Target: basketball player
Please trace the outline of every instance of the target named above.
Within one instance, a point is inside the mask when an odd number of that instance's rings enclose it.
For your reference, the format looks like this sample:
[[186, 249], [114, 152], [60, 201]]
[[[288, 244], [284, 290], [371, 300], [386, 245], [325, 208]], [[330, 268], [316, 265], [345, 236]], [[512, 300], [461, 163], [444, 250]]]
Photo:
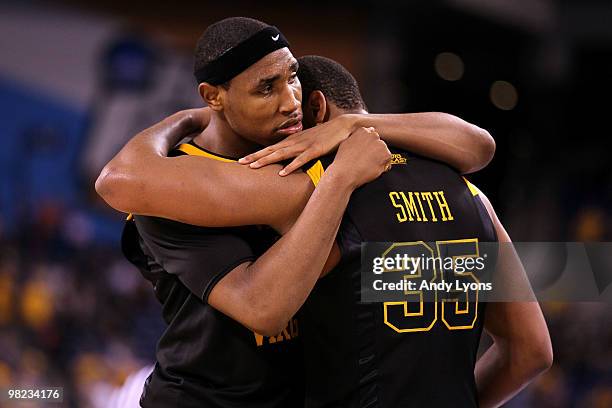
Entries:
[[[344, 266], [322, 281], [307, 304], [307, 320], [322, 322], [324, 330], [311, 331], [306, 337], [308, 361], [311, 365], [307, 384], [309, 404], [314, 406], [334, 404], [357, 406], [361, 403], [377, 403], [383, 406], [399, 406], [396, 404], [427, 404], [436, 406], [443, 404], [476, 405], [476, 385], [481, 406], [496, 405], [510, 397], [538, 372], [550, 364], [550, 341], [537, 304], [494, 304], [490, 306], [485, 325], [497, 342], [479, 362], [474, 376], [475, 351], [483, 321], [483, 306], [478, 304], [472, 311], [473, 323], [461, 334], [444, 328], [453, 327], [452, 316], [445, 320], [445, 327], [436, 323], [437, 317], [427, 331], [414, 327], [399, 328], [387, 318], [395, 313], [390, 305], [384, 305], [384, 309], [370, 311], [368, 324], [391, 330], [386, 335], [379, 329], [373, 331], [383, 335], [378, 337], [369, 332], [377, 341], [390, 345], [385, 353], [378, 352], [365, 357], [378, 356], [375, 367], [363, 374], [356, 361], [363, 361], [363, 356], [349, 352], [335, 359], [320, 346], [338, 343], [340, 349], [350, 350], [351, 336], [364, 322], [352, 321], [346, 316], [356, 316], [353, 309], [358, 307], [359, 298], [346, 290], [354, 280], [355, 269]], [[450, 237], [454, 234], [475, 236], [479, 241], [493, 240], [497, 237], [509, 241], [486, 199], [476, 188], [454, 178], [447, 170], [417, 158], [398, 152], [399, 156], [413, 163], [414, 167], [429, 168], [428, 174], [436, 174], [433, 180], [453, 191], [441, 205], [436, 221], [444, 218], [452, 224], [452, 228], [440, 222], [438, 229], [424, 223], [418, 228], [405, 229], [392, 225], [381, 228], [385, 221], [371, 213], [376, 207], [368, 188], [380, 189], [381, 184], [395, 188], [404, 185], [401, 177], [389, 179], [400, 166], [359, 191], [349, 206], [348, 219], [357, 219], [360, 227], [346, 223], [341, 234], [353, 239], [344, 238], [344, 248], [340, 251], [344, 258], [350, 259], [356, 242], [367, 240], [417, 240]], [[313, 118], [321, 122], [329, 112], [337, 109], [333, 87], [347, 74], [342, 68], [325, 59], [314, 57], [302, 60], [302, 67], [314, 73], [326, 72], [327, 82], [321, 79], [305, 92]], [[393, 360], [392, 356], [411, 355], [400, 351], [414, 350], [414, 346], [427, 346], [434, 351], [423, 354], [430, 357], [436, 355], [436, 345], [454, 345], [460, 352], [453, 362], [448, 353], [441, 353], [444, 358], [439, 365], [434, 359], [416, 366], [421, 380], [413, 387], [406, 387], [402, 381], [390, 381], [389, 376], [399, 369], [407, 369], [401, 358]], [[424, 372], [426, 367], [448, 367], [441, 379], [445, 393], [436, 393], [432, 385], [437, 374]], [[346, 312], [344, 316], [321, 299], [329, 299], [329, 293], [341, 295], [332, 299], [341, 299], [339, 310]], [[397, 202], [391, 202], [392, 209], [402, 208], [395, 216], [399, 220], [410, 210]], [[460, 223], [449, 216], [451, 207], [464, 218]], [[353, 104], [351, 109], [339, 109], [346, 112], [363, 110], [365, 105]], [[521, 335], [527, 326], [533, 329], [531, 338]], [[511, 352], [523, 357], [512, 360], [506, 357]], [[316, 376], [315, 372], [329, 372], [329, 377]], [[406, 187], [413, 188], [419, 185], [414, 179]], [[326, 339], [317, 339], [314, 333], [330, 336]], [[432, 179], [423, 178], [423, 190]], [[380, 210], [390, 206], [383, 203], [379, 196]], [[433, 216], [429, 222], [435, 222], [435, 211], [430, 206]], [[337, 72], [335, 76], [329, 77], [329, 70]], [[181, 207], [195, 205], [181, 202]], [[332, 386], [326, 386], [327, 379], [331, 379]], [[355, 234], [355, 229], [368, 236]], [[449, 198], [460, 203], [454, 206]], [[518, 329], [519, 321], [524, 329]], [[403, 320], [400, 314], [395, 319]]]

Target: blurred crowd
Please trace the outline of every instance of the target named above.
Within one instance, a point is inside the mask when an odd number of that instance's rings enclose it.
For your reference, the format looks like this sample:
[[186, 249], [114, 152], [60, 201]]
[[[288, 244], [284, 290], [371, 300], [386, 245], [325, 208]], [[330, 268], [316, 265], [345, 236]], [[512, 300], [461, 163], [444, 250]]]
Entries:
[[[158, 304], [152, 293], [151, 286], [122, 256], [117, 246], [97, 244], [93, 241], [77, 240], [66, 232], [68, 214], [57, 213], [54, 217], [44, 217], [20, 228], [18, 235], [10, 238], [2, 236], [0, 250], [0, 389], [22, 387], [26, 388], [52, 386], [64, 388], [64, 407], [106, 407], [113, 389], [122, 385], [129, 375], [154, 362], [154, 346], [163, 328]], [[71, 227], [78, 229], [72, 222]]]

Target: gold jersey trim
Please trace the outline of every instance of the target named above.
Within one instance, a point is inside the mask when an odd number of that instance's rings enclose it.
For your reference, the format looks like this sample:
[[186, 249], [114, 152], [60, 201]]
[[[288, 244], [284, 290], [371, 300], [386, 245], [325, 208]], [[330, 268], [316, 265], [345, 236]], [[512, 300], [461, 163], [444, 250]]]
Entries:
[[324, 172], [324, 169], [322, 164], [320, 160], [317, 160], [317, 162], [309, 168], [305, 173], [309, 176], [315, 187], [317, 186]]
[[478, 188], [467, 180], [465, 177], [462, 177], [469, 189], [473, 196], [478, 196], [480, 192]]
[[226, 158], [218, 156], [200, 149], [197, 147], [187, 143], [179, 145], [178, 150], [183, 152], [189, 155], [205, 157], [211, 159], [223, 162], [236, 162], [236, 160]]

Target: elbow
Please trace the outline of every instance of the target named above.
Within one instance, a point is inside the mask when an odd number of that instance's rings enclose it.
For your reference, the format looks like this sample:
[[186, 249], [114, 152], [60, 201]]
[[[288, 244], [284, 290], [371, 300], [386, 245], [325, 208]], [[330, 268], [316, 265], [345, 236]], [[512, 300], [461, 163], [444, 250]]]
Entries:
[[275, 325], [271, 323], [263, 323], [258, 325], [255, 327], [250, 327], [252, 331], [260, 335], [268, 337], [272, 337], [276, 336], [281, 333], [286, 326], [286, 324], [282, 325]]
[[268, 299], [262, 302], [262, 298], [258, 296], [249, 303], [247, 310], [249, 310], [248, 319], [245, 325], [258, 334], [270, 337], [275, 336], [282, 332], [287, 327], [290, 317], [283, 309], [272, 303], [268, 303]]
[[551, 344], [549, 340], [547, 343], [535, 349], [531, 354], [531, 358], [533, 362], [533, 371], [536, 376], [548, 370], [552, 367], [554, 358], [553, 356], [553, 352]]
[[482, 143], [481, 151], [484, 162], [484, 166], [488, 165], [492, 160], [496, 151], [496, 144], [494, 139], [490, 133], [486, 130], [478, 127], [479, 138], [481, 139]]
[[126, 212], [131, 212], [131, 209], [127, 208], [126, 203], [122, 198], [121, 191], [130, 191], [126, 184], [130, 184], [128, 178], [124, 176], [121, 170], [109, 164], [102, 170], [95, 183], [95, 189], [98, 195], [111, 207], [119, 211]]
[[496, 145], [495, 141], [491, 135], [487, 130], [477, 127], [476, 126], [475, 132], [477, 137], [480, 142], [480, 148], [478, 152], [479, 153], [480, 161], [476, 167], [475, 171], [479, 170], [487, 166], [492, 160], [494, 156], [496, 149]]
[[529, 343], [519, 347], [514, 354], [517, 358], [513, 359], [515, 363], [521, 366], [520, 371], [524, 372], [527, 377], [533, 378], [541, 374], [550, 369], [553, 364], [553, 352], [552, 345], [548, 336], [544, 339], [532, 341]]
[[95, 190], [98, 195], [107, 202], [112, 195], [113, 190], [112, 187], [112, 179], [114, 176], [114, 170], [107, 165], [102, 170], [95, 182]]
[[[269, 282], [258, 282], [253, 278], [264, 273], [257, 264], [253, 263], [236, 268], [233, 279], [226, 283], [226, 291], [218, 291], [214, 288], [209, 297], [209, 302], [213, 306], [218, 303], [221, 311], [225, 310], [229, 316], [251, 330], [260, 335], [270, 337], [278, 335], [286, 329], [289, 322], [296, 312], [295, 303], [288, 297], [283, 300], [283, 296], [279, 296], [280, 290], [269, 288]], [[267, 296], [262, 296], [262, 292], [266, 292]]]
[[535, 331], [530, 354], [531, 358], [534, 363], [534, 369], [538, 375], [539, 374], [546, 371], [552, 367], [554, 358], [552, 343], [548, 330], [545, 326], [539, 330]]
[[249, 326], [255, 332], [259, 334], [264, 336], [269, 337], [275, 336], [282, 332], [287, 326], [289, 319], [279, 315], [278, 313], [264, 312], [259, 312], [253, 320]]
[[474, 158], [472, 165], [461, 169], [463, 174], [473, 173], [486, 167], [493, 159], [496, 149], [496, 142], [488, 131], [477, 126], [471, 124], [471, 130], [473, 137], [477, 142], [473, 152]]

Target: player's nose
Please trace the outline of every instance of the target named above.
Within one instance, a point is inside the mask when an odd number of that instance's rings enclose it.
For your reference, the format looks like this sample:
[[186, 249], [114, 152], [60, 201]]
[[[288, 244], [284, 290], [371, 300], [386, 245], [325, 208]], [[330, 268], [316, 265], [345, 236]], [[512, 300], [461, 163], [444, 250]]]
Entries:
[[301, 102], [298, 98], [292, 87], [288, 84], [283, 87], [283, 91], [281, 97], [280, 106], [279, 108], [281, 113], [286, 114], [292, 114], [301, 107]]

